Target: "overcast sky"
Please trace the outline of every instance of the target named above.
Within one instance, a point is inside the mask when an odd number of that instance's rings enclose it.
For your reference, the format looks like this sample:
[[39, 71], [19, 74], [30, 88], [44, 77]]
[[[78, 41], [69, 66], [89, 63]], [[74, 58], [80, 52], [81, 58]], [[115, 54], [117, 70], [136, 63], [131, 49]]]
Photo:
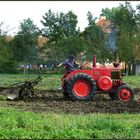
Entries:
[[[42, 28], [43, 27], [39, 20], [41, 20], [43, 15], [50, 9], [55, 12], [67, 12], [70, 10], [72, 10], [78, 17], [78, 28], [79, 26], [82, 31], [86, 27], [88, 23], [87, 20], [87, 12], [90, 11], [93, 15], [95, 17], [99, 17], [101, 13], [101, 9], [104, 8], [110, 8], [119, 6], [120, 3], [124, 3], [124, 1], [0, 1], [0, 22], [4, 21], [5, 23], [5, 27], [9, 25], [9, 29], [15, 28], [8, 34], [13, 34], [15, 31], [15, 34], [18, 30], [18, 28], [23, 19], [27, 19], [28, 17], [32, 19], [35, 25], [36, 25], [40, 28]], [[135, 9], [136, 5], [140, 4], [140, 1], [131, 1], [132, 6], [133, 6]]]

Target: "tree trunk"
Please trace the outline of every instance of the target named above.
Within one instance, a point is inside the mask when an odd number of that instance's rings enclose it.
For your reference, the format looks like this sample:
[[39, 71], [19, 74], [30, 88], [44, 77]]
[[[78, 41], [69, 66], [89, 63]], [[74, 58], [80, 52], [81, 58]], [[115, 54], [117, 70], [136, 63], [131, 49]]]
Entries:
[[126, 76], [127, 73], [127, 63], [125, 61], [125, 65], [124, 70]]
[[128, 75], [134, 75], [135, 73], [135, 65], [133, 57], [128, 63]]
[[24, 63], [23, 72], [24, 76], [26, 73], [26, 67]]
[[133, 59], [132, 62], [132, 75], [135, 75], [135, 64]]
[[131, 75], [131, 62], [129, 62], [128, 65], [128, 75]]

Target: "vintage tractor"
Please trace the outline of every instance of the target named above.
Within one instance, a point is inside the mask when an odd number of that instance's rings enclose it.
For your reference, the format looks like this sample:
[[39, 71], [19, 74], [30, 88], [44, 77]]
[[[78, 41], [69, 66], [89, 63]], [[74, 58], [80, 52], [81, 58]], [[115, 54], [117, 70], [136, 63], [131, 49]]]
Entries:
[[118, 63], [114, 63], [114, 67], [112, 68], [104, 68], [106, 67], [100, 68], [96, 67], [96, 55], [94, 55], [93, 58], [93, 68], [92, 68], [88, 70], [82, 70], [78, 69], [71, 72], [65, 75], [64, 76], [62, 79], [62, 91], [65, 97], [70, 100], [92, 100], [93, 97], [98, 93], [104, 93], [102, 92], [108, 93], [108, 94], [112, 100], [119, 100], [127, 102], [132, 100], [134, 96], [133, 88], [132, 90], [127, 84], [123, 82], [122, 78], [123, 76], [121, 72], [122, 71], [121, 68], [117, 67], [120, 65]]

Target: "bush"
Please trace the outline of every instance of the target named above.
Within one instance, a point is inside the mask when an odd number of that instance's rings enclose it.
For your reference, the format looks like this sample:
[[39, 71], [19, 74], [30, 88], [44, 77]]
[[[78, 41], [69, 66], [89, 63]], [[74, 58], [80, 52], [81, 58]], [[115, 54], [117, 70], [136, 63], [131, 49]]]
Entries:
[[0, 73], [17, 73], [17, 65], [16, 61], [12, 60], [13, 61], [7, 60], [9, 61], [6, 61], [0, 64]]

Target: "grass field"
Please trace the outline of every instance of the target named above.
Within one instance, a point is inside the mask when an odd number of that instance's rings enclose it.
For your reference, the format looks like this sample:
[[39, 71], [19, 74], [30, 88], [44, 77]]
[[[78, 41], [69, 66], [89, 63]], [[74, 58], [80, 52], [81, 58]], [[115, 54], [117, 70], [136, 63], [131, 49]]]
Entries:
[[75, 139], [104, 138], [108, 138], [106, 139], [113, 138], [125, 138], [123, 139], [130, 138], [140, 138], [140, 114], [136, 114], [132, 115], [125, 113], [127, 114], [104, 114], [76, 115], [56, 114], [52, 113], [46, 114], [40, 114], [29, 112], [22, 112], [12, 109], [4, 108], [0, 108], [0, 138], [7, 139], [19, 138], [22, 139], [28, 138], [37, 139], [37, 138], [52, 139], [58, 138], [59, 139], [63, 139], [67, 138], [72, 139], [77, 138]]
[[[131, 114], [127, 113], [115, 114], [101, 113], [73, 115], [71, 114], [59, 114], [51, 112], [52, 113], [37, 113], [26, 111], [20, 111], [12, 107], [0, 107], [0, 139], [26, 139], [24, 138], [33, 139], [75, 139], [73, 138], [80, 139], [91, 139], [95, 138], [104, 139], [112, 139], [116, 138], [123, 139], [129, 138], [133, 139], [135, 138], [140, 139], [140, 114]], [[61, 84], [61, 79], [62, 75], [43, 75], [44, 77], [42, 81], [34, 88], [39, 89], [55, 90], [59, 88]], [[32, 79], [36, 77], [35, 75], [18, 75], [2, 74], [0, 77], [0, 86], [8, 86], [17, 82]], [[139, 87], [140, 83], [140, 76], [131, 76], [129, 77], [125, 77], [124, 80], [133, 87]]]
[[[61, 79], [63, 75], [59, 74], [55, 75], [56, 74], [48, 74], [44, 75], [41, 75], [42, 79], [39, 83], [35, 88], [40, 89], [54, 90], [58, 89], [61, 85]], [[8, 86], [12, 84], [17, 83], [21, 81], [29, 80], [33, 79], [37, 77], [37, 75], [28, 74], [28, 75], [12, 74], [0, 74], [0, 86]], [[127, 76], [123, 78], [125, 82], [129, 84], [130, 86], [135, 87], [139, 87], [140, 85], [140, 76]]]
[[[40, 89], [54, 90], [58, 89], [61, 85], [61, 79], [62, 75], [58, 74], [59, 75], [55, 75], [51, 74], [52, 75], [47, 74], [45, 75], [41, 75], [42, 79], [39, 83], [35, 88]], [[14, 74], [0, 74], [0, 86], [4, 86], [4, 87], [20, 82], [27, 80], [30, 80], [35, 78], [39, 75], [34, 75], [30, 74], [26, 75]]]

